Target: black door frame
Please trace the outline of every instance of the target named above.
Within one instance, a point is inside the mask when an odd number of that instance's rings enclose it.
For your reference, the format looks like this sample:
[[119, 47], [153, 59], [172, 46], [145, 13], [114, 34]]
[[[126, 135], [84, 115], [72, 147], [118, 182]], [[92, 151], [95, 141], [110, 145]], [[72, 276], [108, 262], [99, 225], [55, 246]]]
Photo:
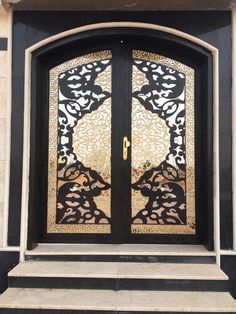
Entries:
[[[147, 46], [151, 46], [154, 52], [177, 60], [196, 69], [195, 83], [195, 94], [199, 95], [195, 100], [196, 124], [195, 130], [196, 138], [196, 168], [200, 170], [196, 172], [197, 228], [198, 232], [197, 237], [181, 235], [173, 237], [173, 235], [157, 235], [145, 237], [137, 235], [133, 238], [133, 242], [186, 243], [201, 243], [206, 245], [209, 249], [213, 249], [213, 173], [212, 166], [213, 162], [212, 117], [212, 57], [210, 51], [184, 39], [163, 32], [143, 29], [129, 28], [113, 28], [90, 31], [70, 36], [49, 44], [35, 51], [32, 56], [32, 94], [31, 127], [30, 182], [29, 204], [28, 249], [33, 248], [39, 241], [60, 242], [79, 242], [76, 235], [55, 234], [51, 236], [45, 235], [45, 219], [42, 214], [42, 210], [46, 213], [47, 205], [47, 150], [48, 142], [47, 138], [48, 130], [48, 69], [78, 55], [78, 43], [81, 48], [79, 54], [95, 51], [90, 48], [96, 46], [97, 51], [104, 48], [111, 49], [111, 42], [132, 41], [138, 42], [137, 48], [147, 50]], [[81, 242], [107, 242], [107, 238], [97, 234], [90, 239], [86, 236], [79, 235]], [[118, 237], [116, 242], [121, 242]]]

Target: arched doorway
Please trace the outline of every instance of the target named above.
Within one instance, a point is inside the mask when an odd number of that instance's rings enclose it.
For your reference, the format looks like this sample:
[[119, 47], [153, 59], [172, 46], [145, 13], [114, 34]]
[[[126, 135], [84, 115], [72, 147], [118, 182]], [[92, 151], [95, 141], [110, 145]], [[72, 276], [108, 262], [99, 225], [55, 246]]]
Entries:
[[[31, 164], [31, 178], [41, 190], [41, 197], [36, 195], [35, 184], [31, 192], [31, 204], [38, 198], [41, 205], [41, 217], [32, 210], [31, 221], [35, 223], [29, 225], [30, 235], [41, 241], [64, 242], [159, 243], [211, 243], [212, 235], [212, 111], [211, 92], [212, 88], [211, 57], [208, 51], [175, 36], [146, 30], [130, 30], [117, 28], [112, 30], [102, 30], [90, 32], [70, 38], [69, 42], [58, 42], [38, 50], [33, 57], [33, 68], [35, 104], [33, 111], [37, 122], [32, 127], [34, 145], [37, 143]], [[35, 165], [42, 165], [40, 175], [36, 175]], [[33, 224], [37, 224], [37, 232], [33, 231]]]

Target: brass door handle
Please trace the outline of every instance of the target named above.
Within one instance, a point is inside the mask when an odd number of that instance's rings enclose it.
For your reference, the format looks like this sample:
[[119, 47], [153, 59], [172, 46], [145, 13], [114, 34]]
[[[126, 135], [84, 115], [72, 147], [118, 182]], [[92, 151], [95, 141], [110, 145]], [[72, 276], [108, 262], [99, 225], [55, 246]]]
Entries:
[[125, 136], [123, 139], [123, 160], [127, 160], [128, 156], [128, 146], [129, 148], [131, 144], [127, 137]]

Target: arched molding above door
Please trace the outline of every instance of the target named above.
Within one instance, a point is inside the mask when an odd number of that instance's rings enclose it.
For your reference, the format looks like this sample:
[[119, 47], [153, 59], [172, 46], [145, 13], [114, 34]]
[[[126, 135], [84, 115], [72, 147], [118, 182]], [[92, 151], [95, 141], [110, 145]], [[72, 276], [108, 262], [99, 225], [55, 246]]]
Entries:
[[57, 34], [47, 38], [26, 49], [26, 59], [28, 54], [31, 54], [38, 49], [48, 44], [73, 35], [86, 32], [93, 30], [105, 29], [120, 28], [134, 28], [152, 30], [161, 32], [173, 35], [189, 41], [198, 45], [212, 52], [213, 53], [218, 51], [218, 49], [205, 41], [198, 38], [187, 33], [183, 32], [179, 30], [164, 26], [146, 23], [134, 22], [105, 22], [103, 23], [91, 24], [71, 29]]
[[169, 36], [171, 41], [175, 42], [187, 47], [189, 45], [192, 50], [200, 54], [205, 52], [212, 55], [213, 61], [213, 101], [214, 123], [213, 129], [214, 137], [214, 181], [214, 246], [217, 253], [220, 250], [219, 245], [219, 161], [218, 156], [219, 149], [218, 147], [219, 143], [218, 138], [219, 134], [218, 113], [218, 52], [217, 48], [200, 39], [186, 33], [170, 28], [158, 25], [144, 23], [128, 22], [113, 22], [109, 23], [103, 23], [87, 25], [54, 35], [28, 48], [25, 55], [25, 102], [24, 125], [24, 155], [23, 166], [22, 199], [21, 251], [21, 259], [23, 260], [27, 242], [28, 218], [29, 186], [29, 171], [30, 149], [30, 123], [31, 101], [32, 97], [31, 92], [31, 71], [32, 57], [36, 55], [41, 57], [46, 55], [54, 49], [59, 49], [77, 40], [79, 36], [86, 38], [86, 36], [91, 37], [94, 30], [98, 31], [100, 36], [113, 30], [137, 30], [145, 35], [148, 32], [163, 34]]

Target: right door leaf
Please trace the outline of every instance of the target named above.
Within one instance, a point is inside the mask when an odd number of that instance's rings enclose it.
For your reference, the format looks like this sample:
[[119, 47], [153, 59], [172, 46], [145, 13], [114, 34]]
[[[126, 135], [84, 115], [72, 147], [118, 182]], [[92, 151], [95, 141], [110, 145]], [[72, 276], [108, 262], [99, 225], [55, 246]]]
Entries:
[[131, 229], [132, 233], [147, 234], [195, 234], [195, 147], [194, 124], [194, 69], [187, 66], [177, 61], [160, 55], [138, 50], [133, 50], [132, 76], [132, 164], [132, 197], [132, 224]]

